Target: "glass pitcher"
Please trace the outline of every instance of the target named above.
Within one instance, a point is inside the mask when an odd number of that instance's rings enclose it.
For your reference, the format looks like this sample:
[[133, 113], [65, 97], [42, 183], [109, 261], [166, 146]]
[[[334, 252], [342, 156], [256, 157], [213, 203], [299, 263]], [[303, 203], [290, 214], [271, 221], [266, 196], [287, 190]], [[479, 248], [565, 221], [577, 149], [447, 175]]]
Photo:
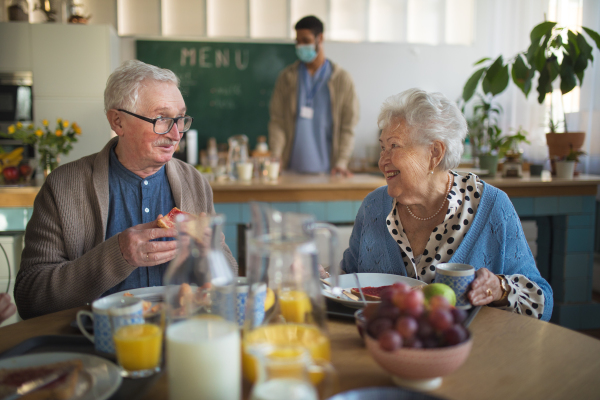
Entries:
[[244, 163], [248, 162], [248, 137], [245, 135], [235, 135], [228, 139], [229, 148], [228, 152], [227, 169], [228, 175], [231, 180], [238, 180], [238, 170], [237, 165], [240, 163]]
[[[321, 360], [314, 361], [306, 349], [293, 346], [289, 347], [271, 348], [255, 354], [259, 361], [258, 379], [252, 389], [250, 400], [316, 400], [320, 398], [328, 398], [334, 391], [337, 385], [335, 372], [330, 364]], [[311, 373], [318, 372], [326, 379], [322, 379], [317, 388], [311, 381]]]
[[[316, 223], [313, 216], [295, 213], [282, 213], [263, 203], [251, 203], [252, 223], [252, 232], [249, 242], [249, 255], [248, 270], [250, 290], [246, 306], [246, 319], [244, 325], [243, 357], [243, 367], [244, 377], [252, 383], [257, 379], [257, 361], [254, 355], [264, 349], [293, 346], [300, 346], [309, 351], [313, 359], [330, 361], [330, 345], [327, 331], [325, 302], [321, 290], [317, 249], [315, 237], [318, 231], [329, 235], [329, 262], [333, 291], [341, 292], [337, 284], [339, 269], [337, 254], [337, 229], [330, 224]], [[260, 290], [266, 284], [268, 289], [266, 297], [272, 301], [265, 301], [265, 313], [263, 317], [252, 312], [255, 302], [259, 301]]]
[[166, 330], [167, 364], [169, 371], [169, 399], [196, 399], [200, 396], [204, 399], [240, 399], [241, 393], [240, 336], [235, 309], [235, 286], [236, 278], [222, 251], [221, 239], [224, 216], [208, 216], [178, 215], [176, 225], [178, 236], [178, 255], [170, 264], [165, 275], [165, 302], [168, 326]]

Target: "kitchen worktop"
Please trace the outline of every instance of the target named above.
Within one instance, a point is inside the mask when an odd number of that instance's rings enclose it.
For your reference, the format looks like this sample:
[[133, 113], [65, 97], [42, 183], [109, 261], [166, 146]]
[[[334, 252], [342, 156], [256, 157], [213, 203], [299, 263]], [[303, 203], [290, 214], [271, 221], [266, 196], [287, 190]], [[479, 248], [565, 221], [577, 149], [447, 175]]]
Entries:
[[[378, 187], [386, 185], [386, 180], [379, 174], [357, 174], [349, 178], [325, 175], [305, 175], [285, 173], [276, 181], [264, 181], [257, 179], [247, 182], [224, 181], [220, 182], [214, 181], [210, 183], [213, 190], [215, 203], [223, 203], [255, 201], [324, 201], [347, 200], [362, 200], [369, 193]], [[534, 197], [568, 195], [595, 195], [600, 181], [600, 176], [590, 175], [581, 175], [571, 179], [567, 179], [531, 177], [527, 174], [522, 178], [481, 178], [486, 182], [503, 190], [511, 197]], [[18, 187], [0, 187], [0, 204], [4, 207], [31, 207], [40, 187], [39, 185]]]

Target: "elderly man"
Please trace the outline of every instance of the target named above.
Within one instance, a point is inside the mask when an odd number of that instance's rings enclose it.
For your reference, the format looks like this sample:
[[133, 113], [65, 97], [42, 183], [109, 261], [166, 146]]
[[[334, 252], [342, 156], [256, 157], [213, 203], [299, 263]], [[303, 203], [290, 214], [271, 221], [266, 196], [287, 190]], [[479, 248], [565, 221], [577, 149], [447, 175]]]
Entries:
[[[185, 212], [214, 214], [212, 191], [206, 179], [191, 166], [172, 157], [182, 136], [191, 126], [192, 118], [186, 115], [186, 106], [178, 87], [179, 81], [173, 72], [136, 61], [127, 61], [109, 77], [104, 97], [106, 114], [111, 127], [117, 135], [100, 152], [62, 166], [51, 173], [35, 199], [33, 215], [26, 229], [25, 246], [15, 288], [15, 299], [21, 317], [28, 318], [86, 304], [104, 295], [135, 288], [162, 285], [162, 276], [169, 262], [176, 254], [175, 230], [158, 228], [156, 219], [176, 206]], [[237, 271], [237, 264], [225, 244], [224, 251], [232, 267]]]

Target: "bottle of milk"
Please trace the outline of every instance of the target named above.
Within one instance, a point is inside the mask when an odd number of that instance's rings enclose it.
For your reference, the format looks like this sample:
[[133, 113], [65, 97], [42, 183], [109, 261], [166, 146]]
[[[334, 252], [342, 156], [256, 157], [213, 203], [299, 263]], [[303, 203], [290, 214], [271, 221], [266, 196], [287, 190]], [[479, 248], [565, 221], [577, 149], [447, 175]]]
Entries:
[[241, 346], [239, 329], [236, 317], [236, 307], [235, 276], [222, 251], [221, 240], [224, 216], [198, 216], [186, 214], [177, 216], [176, 226], [178, 233], [178, 255], [170, 264], [165, 275], [166, 288], [165, 299], [167, 314], [166, 345], [166, 360], [169, 373], [169, 398], [181, 400], [203, 399], [208, 400], [239, 400], [241, 396]]

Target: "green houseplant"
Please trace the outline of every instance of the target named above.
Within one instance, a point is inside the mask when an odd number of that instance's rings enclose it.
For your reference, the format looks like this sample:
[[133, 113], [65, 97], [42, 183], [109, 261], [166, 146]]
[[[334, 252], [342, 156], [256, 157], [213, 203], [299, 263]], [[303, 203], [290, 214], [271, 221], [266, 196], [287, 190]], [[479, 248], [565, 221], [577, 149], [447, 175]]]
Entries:
[[[592, 53], [594, 48], [589, 44], [584, 33], [590, 38], [597, 48], [600, 48], [600, 36], [597, 32], [582, 26], [582, 32], [573, 31], [565, 27], [558, 26], [556, 22], [546, 21], [535, 26], [530, 33], [531, 42], [527, 50], [519, 53], [505, 63], [502, 55], [496, 59], [484, 58], [473, 64], [481, 67], [474, 72], [464, 86], [462, 99], [466, 102], [473, 97], [480, 82], [482, 90], [486, 94], [496, 95], [504, 91], [508, 85], [511, 77], [527, 98], [532, 88], [534, 77], [537, 77], [538, 102], [542, 104], [545, 100], [547, 94], [552, 93], [554, 82], [560, 77], [560, 90], [563, 95], [568, 93], [583, 82], [585, 70], [593, 59]], [[571, 143], [576, 150], [584, 144], [585, 133], [573, 133], [557, 138], [555, 134], [559, 123], [553, 119], [551, 109], [549, 127], [550, 133], [547, 137], [551, 157], [555, 155], [561, 157], [566, 155]], [[565, 132], [569, 133], [563, 113], [563, 124]]]
[[575, 168], [579, 161], [579, 157], [587, 154], [583, 151], [579, 150], [575, 150], [571, 144], [570, 148], [565, 156], [555, 159], [556, 173], [557, 177], [560, 178], [572, 179], [574, 174]]
[[498, 124], [499, 117], [503, 111], [500, 105], [494, 103], [494, 96], [490, 94], [485, 95], [477, 94], [478, 100], [473, 106], [473, 112], [471, 117], [467, 119], [469, 132], [469, 138], [474, 150], [474, 156], [479, 157], [479, 167], [484, 170], [488, 170], [488, 176], [495, 176], [497, 169], [499, 159], [503, 157], [509, 149], [521, 142], [528, 142], [525, 136], [526, 132], [520, 129], [514, 135], [503, 135], [502, 130]]

